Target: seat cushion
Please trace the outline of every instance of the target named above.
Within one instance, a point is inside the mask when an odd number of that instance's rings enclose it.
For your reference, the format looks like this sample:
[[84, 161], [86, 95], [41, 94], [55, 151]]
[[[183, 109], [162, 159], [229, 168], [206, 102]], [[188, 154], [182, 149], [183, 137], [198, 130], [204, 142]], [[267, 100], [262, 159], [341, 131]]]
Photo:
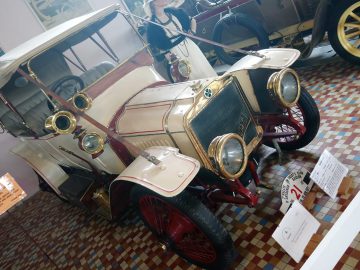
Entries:
[[105, 62], [107, 61], [103, 62], [102, 62], [96, 66], [86, 71], [82, 74], [81, 73], [80, 77], [84, 82], [86, 88], [88, 86], [95, 82], [102, 77], [116, 66], [110, 62]]

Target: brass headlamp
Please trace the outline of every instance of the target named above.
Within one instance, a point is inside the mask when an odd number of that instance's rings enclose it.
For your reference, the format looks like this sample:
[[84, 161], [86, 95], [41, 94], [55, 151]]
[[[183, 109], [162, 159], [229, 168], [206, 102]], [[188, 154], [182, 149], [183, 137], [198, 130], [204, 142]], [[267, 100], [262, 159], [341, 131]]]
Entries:
[[103, 138], [98, 134], [94, 132], [92, 132], [86, 134], [80, 138], [80, 148], [89, 154], [94, 155], [96, 155], [103, 151], [104, 149], [105, 142]]
[[294, 70], [287, 68], [272, 74], [269, 79], [267, 84], [267, 88], [271, 94], [282, 107], [289, 108], [295, 106], [299, 100], [301, 88], [298, 74]]
[[181, 59], [177, 56], [171, 52], [168, 70], [170, 78], [171, 78], [173, 82], [183, 82], [189, 80], [191, 73], [192, 72], [190, 63], [187, 60]]
[[210, 159], [213, 163], [217, 171], [224, 177], [230, 180], [240, 177], [243, 173], [246, 168], [247, 164], [248, 156], [246, 149], [246, 145], [243, 139], [240, 135], [234, 133], [231, 133], [216, 137], [211, 143], [209, 147], [208, 152]]
[[67, 111], [60, 111], [47, 118], [45, 122], [45, 128], [55, 133], [55, 134], [59, 134], [64, 135], [73, 133], [76, 129], [77, 121], [75, 117], [71, 112]]

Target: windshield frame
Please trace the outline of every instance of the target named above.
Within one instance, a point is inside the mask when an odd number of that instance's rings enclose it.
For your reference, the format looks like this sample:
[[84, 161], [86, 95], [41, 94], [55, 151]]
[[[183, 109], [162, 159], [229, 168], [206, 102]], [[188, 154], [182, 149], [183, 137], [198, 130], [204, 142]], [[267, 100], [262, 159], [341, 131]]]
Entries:
[[[64, 54], [65, 50], [61, 53], [64, 58], [69, 61], [72, 65], [80, 70], [85, 71], [86, 69], [80, 58], [73, 49], [74, 46], [86, 40], [91, 40], [96, 46], [113, 60], [116, 64], [115, 69], [127, 62], [132, 58], [133, 58], [142, 51], [147, 50], [148, 54], [152, 57], [152, 55], [148, 47], [149, 46], [142, 35], [139, 32], [132, 17], [130, 15], [126, 15], [119, 10], [114, 10], [113, 12], [88, 25], [80, 30], [65, 37], [54, 44], [50, 47], [48, 47], [37, 54], [28, 59], [25, 63], [29, 72], [29, 75], [46, 85], [31, 67], [32, 61], [47, 51], [48, 51], [70, 38], [82, 32], [93, 25], [99, 22], [116, 13], [116, 15], [109, 21], [90, 34], [86, 34], [86, 38], [81, 41], [81, 42], [71, 45], [67, 48], [73, 54], [76, 59], [78, 64], [71, 60]], [[120, 62], [119, 58], [111, 47], [107, 40], [100, 31], [102, 29], [112, 22], [117, 16], [122, 16], [126, 20], [127, 24], [131, 27], [131, 31], [135, 32], [138, 40], [143, 46], [130, 55], [126, 56], [124, 60]], [[111, 72], [111, 70], [100, 78], [82, 89], [78, 92], [86, 92], [93, 85]], [[98, 36], [103, 44], [101, 44], [94, 39], [94, 35]], [[56, 104], [54, 104], [49, 97], [46, 98], [52, 103], [56, 111]], [[72, 97], [71, 97], [66, 100], [71, 101]], [[45, 92], [41, 89], [43, 93], [47, 96]]]
[[[144, 39], [138, 31], [134, 23], [130, 17], [125, 15], [118, 10], [114, 10], [113, 12], [109, 14], [90, 24], [76, 32], [61, 39], [53, 45], [46, 48], [41, 51], [22, 63], [17, 69], [21, 69], [31, 76], [34, 80], [39, 82], [44, 85], [45, 89], [49, 90], [46, 84], [44, 84], [36, 73], [31, 67], [31, 64], [34, 59], [45, 52], [52, 49], [62, 42], [71, 37], [83, 31], [88, 27], [104, 19], [112, 14], [116, 13], [115, 19], [120, 14], [125, 20], [130, 27], [131, 31], [135, 32], [141, 48], [136, 51], [130, 55], [126, 57], [123, 61], [116, 61], [116, 65], [115, 69], [121, 66], [132, 58], [136, 57], [136, 55], [145, 50], [146, 50], [150, 57], [152, 57], [147, 45]], [[0, 121], [0, 126], [15, 137], [19, 137], [38, 138], [44, 136], [42, 135], [36, 134], [25, 120], [22, 114], [15, 109], [15, 111], [8, 107], [7, 102], [2, 101], [5, 105], [23, 121], [19, 124], [22, 124], [26, 130], [27, 128], [31, 134], [25, 135], [15, 135], [12, 131], [8, 129], [4, 123]], [[105, 44], [103, 45], [96, 44], [102, 51], [106, 51], [106, 55], [107, 54], [112, 54], [110, 45], [106, 41], [105, 37], [100, 37], [100, 40]], [[54, 106], [53, 113], [60, 109], [61, 105], [60, 106], [55, 104], [54, 103], [48, 94], [44, 91], [43, 87], [38, 87], [42, 93], [46, 98]], [[112, 71], [110, 71], [93, 83], [84, 88], [81, 92], [85, 92], [93, 86], [98, 81], [102, 79]], [[100, 30], [114, 20], [111, 20], [99, 28], [95, 31], [99, 33]], [[95, 34], [95, 33], [88, 34], [84, 40], [89, 40]], [[110, 52], [105, 50], [109, 45]], [[69, 51], [74, 46], [69, 46]], [[66, 101], [68, 102], [71, 101], [72, 97]], [[66, 56], [62, 54], [64, 57]], [[0, 132], [1, 134], [1, 127]]]

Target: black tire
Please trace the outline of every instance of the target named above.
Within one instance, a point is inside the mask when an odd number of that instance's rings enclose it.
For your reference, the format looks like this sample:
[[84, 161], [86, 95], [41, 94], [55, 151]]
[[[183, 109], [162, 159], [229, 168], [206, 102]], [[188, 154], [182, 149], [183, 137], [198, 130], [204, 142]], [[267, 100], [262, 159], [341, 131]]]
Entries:
[[[140, 216], [146, 225], [160, 240], [182, 257], [194, 264], [207, 269], [227, 269], [233, 260], [234, 256], [234, 251], [232, 239], [228, 233], [215, 216], [197, 199], [185, 191], [174, 197], [164, 197], [152, 191], [141, 186], [135, 186], [131, 192], [131, 198]], [[173, 240], [167, 231], [172, 224], [179, 224], [184, 220], [186, 220], [185, 226], [189, 222], [195, 227], [183, 234], [180, 240]], [[195, 260], [194, 255], [205, 259]], [[201, 248], [196, 248], [201, 242]], [[184, 246], [186, 246], [188, 251], [184, 251]], [[209, 242], [202, 242], [202, 238]], [[189, 247], [186, 243], [192, 243]], [[208, 254], [216, 255], [212, 257]], [[190, 237], [195, 234], [194, 238]], [[155, 215], [153, 219], [151, 215]]]
[[[281, 149], [288, 151], [299, 149], [309, 144], [316, 136], [320, 126], [320, 114], [317, 105], [312, 97], [305, 88], [302, 88], [299, 100], [297, 105], [292, 109], [297, 111], [302, 114], [303, 121], [302, 125], [306, 126], [306, 132], [301, 136], [292, 137], [286, 138], [281, 138], [277, 141]], [[263, 143], [270, 147], [274, 148], [272, 141], [268, 141]]]
[[[257, 49], [264, 49], [270, 47], [270, 43], [268, 35], [262, 25], [257, 21], [251, 17], [247, 15], [238, 13], [227, 16], [224, 17], [217, 22], [214, 28], [213, 35], [213, 40], [217, 42], [223, 44], [227, 44], [223, 39], [223, 33], [226, 29], [226, 26], [237, 25], [241, 26], [245, 28], [258, 39], [259, 45]], [[232, 65], [244, 56], [246, 56], [242, 54], [230, 55], [222, 48], [218, 46], [214, 46], [214, 49], [219, 59], [220, 59], [227, 64]]]
[[[329, 40], [332, 46], [338, 55], [350, 62], [355, 64], [360, 65], [360, 43], [357, 49], [349, 42], [345, 36], [345, 32], [338, 29], [339, 25], [344, 24], [341, 20], [342, 16], [353, 7], [357, 7], [354, 10], [360, 18], [360, 2], [357, 0], [343, 0], [341, 1], [336, 1], [337, 3], [333, 5], [330, 14], [328, 21], [328, 32]], [[349, 16], [348, 17], [345, 22], [351, 22], [348, 20], [354, 20], [358, 23], [356, 20]], [[360, 40], [360, 34], [353, 37], [357, 40]], [[348, 31], [356, 31], [360, 30], [359, 28], [352, 30], [348, 28], [347, 32]]]

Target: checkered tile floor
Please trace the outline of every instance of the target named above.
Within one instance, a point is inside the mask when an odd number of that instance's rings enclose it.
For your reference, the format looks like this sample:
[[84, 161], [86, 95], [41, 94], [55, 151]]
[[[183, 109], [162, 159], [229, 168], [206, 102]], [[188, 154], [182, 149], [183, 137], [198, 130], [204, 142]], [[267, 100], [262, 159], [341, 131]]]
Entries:
[[[292, 170], [305, 167], [311, 170], [325, 147], [348, 166], [351, 175], [356, 179], [348, 195], [333, 200], [319, 192], [312, 213], [321, 223], [319, 233], [325, 235], [347, 206], [360, 188], [358, 176], [360, 172], [360, 108], [360, 69], [340, 60], [338, 62], [324, 66], [314, 67], [299, 70], [304, 84], [316, 100], [320, 108], [322, 118], [320, 131], [313, 143], [300, 151], [288, 154], [288, 162], [283, 165], [278, 165], [277, 156], [272, 149], [266, 147], [260, 148], [263, 159], [261, 166], [261, 174], [264, 182], [274, 185], [274, 191], [264, 190], [259, 205], [255, 208], [223, 204], [217, 212], [218, 216], [233, 238], [238, 255], [233, 265], [233, 269], [299, 269], [306, 258], [298, 265], [289, 257], [271, 237], [273, 232], [283, 217], [278, 211], [281, 203], [279, 193], [282, 180]], [[174, 269], [198, 269], [170, 252], [164, 254], [152, 234], [145, 228], [134, 212], [130, 210], [122, 221], [117, 223], [110, 223], [100, 218], [94, 217], [82, 210], [62, 202], [53, 195], [40, 192], [13, 211], [13, 216], [0, 219], [0, 269]], [[360, 269], [360, 236], [358, 236], [348, 249], [337, 265], [335, 269]], [[19, 223], [25, 229], [26, 233], [20, 228]]]

